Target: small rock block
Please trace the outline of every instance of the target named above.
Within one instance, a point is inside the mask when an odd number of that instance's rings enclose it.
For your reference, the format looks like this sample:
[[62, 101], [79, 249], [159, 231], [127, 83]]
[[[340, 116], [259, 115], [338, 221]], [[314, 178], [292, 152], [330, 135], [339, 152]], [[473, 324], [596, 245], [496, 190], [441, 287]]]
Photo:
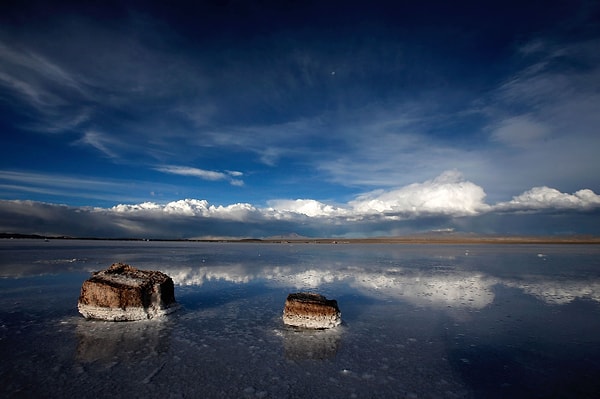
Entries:
[[288, 295], [284, 306], [283, 319], [283, 323], [290, 326], [313, 329], [324, 329], [336, 327], [341, 324], [341, 314], [336, 300], [329, 300], [322, 295], [314, 293], [294, 293]]
[[115, 263], [105, 270], [93, 273], [93, 276], [83, 283], [78, 303], [79, 312], [87, 318], [115, 321], [127, 321], [149, 319], [165, 315], [174, 311], [178, 308], [174, 294], [174, 285], [172, 279], [162, 272], [141, 270], [123, 263]]

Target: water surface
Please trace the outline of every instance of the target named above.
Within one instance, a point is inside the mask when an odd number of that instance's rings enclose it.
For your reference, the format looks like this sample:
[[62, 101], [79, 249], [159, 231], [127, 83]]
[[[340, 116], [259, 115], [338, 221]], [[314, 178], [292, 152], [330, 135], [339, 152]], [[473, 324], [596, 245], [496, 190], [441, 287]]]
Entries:
[[[446, 245], [368, 244], [362, 245], [157, 242], [0, 240], [0, 397], [81, 397], [93, 393], [97, 397], [313, 398], [474, 398], [597, 397], [600, 387], [600, 245]], [[116, 262], [125, 262], [139, 268], [164, 271], [174, 279], [176, 299], [183, 309], [161, 320], [120, 323], [84, 320], [76, 308], [81, 283], [93, 272]], [[302, 331], [285, 327], [280, 321], [286, 294], [299, 291], [313, 291], [338, 300], [344, 325], [327, 331]]]

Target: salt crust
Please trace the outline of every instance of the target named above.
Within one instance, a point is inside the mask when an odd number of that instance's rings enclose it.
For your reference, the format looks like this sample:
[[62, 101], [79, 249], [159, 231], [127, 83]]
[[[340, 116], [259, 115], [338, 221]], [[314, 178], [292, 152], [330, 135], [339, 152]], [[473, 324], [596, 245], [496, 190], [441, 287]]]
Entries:
[[95, 306], [82, 304], [81, 303], [77, 305], [79, 311], [85, 318], [112, 321], [134, 321], [151, 319], [164, 316], [174, 312], [180, 308], [180, 305], [176, 304], [166, 308], [160, 308], [152, 306], [147, 308], [141, 307], [129, 307], [124, 309], [120, 308]]

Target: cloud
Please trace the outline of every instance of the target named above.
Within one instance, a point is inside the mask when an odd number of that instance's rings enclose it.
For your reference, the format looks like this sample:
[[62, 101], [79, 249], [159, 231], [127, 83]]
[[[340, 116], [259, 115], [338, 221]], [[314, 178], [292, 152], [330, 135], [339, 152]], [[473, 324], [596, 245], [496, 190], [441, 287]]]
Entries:
[[230, 149], [237, 151], [253, 153], [258, 161], [262, 164], [273, 168], [283, 159], [301, 157], [309, 159], [322, 153], [321, 149], [314, 146], [314, 142], [322, 142], [331, 140], [331, 136], [323, 137], [323, 131], [326, 127], [323, 121], [322, 115], [311, 118], [292, 116], [292, 120], [279, 123], [252, 123], [242, 126], [234, 124], [226, 124], [215, 130], [205, 131], [194, 145], [213, 146]]
[[513, 117], [501, 121], [499, 126], [492, 131], [492, 139], [511, 146], [520, 147], [529, 147], [532, 145], [536, 145], [549, 135], [550, 128], [542, 123], [534, 120], [529, 116], [525, 115]]
[[[45, 132], [59, 132], [76, 128], [88, 120], [90, 116], [90, 111], [88, 105], [90, 95], [87, 84], [83, 80], [51, 60], [32, 50], [10, 47], [0, 40], [0, 87], [14, 94], [17, 103], [24, 104], [35, 112], [37, 121], [32, 121], [27, 125], [30, 129]], [[74, 97], [78, 101], [73, 101]]]
[[152, 197], [158, 193], [159, 198], [165, 193], [177, 192], [182, 191], [179, 187], [167, 184], [135, 180], [129, 180], [113, 179], [89, 175], [82, 177], [70, 174], [26, 172], [22, 171], [0, 170], [0, 187], [3, 191], [1, 196], [6, 199], [18, 198], [27, 195], [26, 199], [33, 199], [43, 196], [43, 198], [54, 197], [61, 201], [67, 198], [72, 202], [78, 202], [82, 199], [91, 200], [102, 203], [113, 204], [120, 201], [142, 202], [148, 198], [148, 193], [153, 192]]
[[36, 108], [43, 108], [63, 105], [64, 101], [58, 97], [49, 89], [54, 86], [72, 89], [83, 96], [87, 96], [87, 89], [85, 84], [79, 81], [62, 67], [36, 52], [12, 48], [0, 41], [1, 68], [0, 81], [4, 85], [13, 89]]
[[117, 158], [117, 154], [111, 147], [119, 145], [118, 143], [113, 137], [102, 134], [96, 131], [89, 130], [83, 133], [83, 137], [76, 143], [90, 146], [94, 148], [102, 153], [109, 158]]
[[[333, 51], [327, 46], [312, 41], [305, 47], [283, 46], [265, 37], [247, 41], [233, 51], [215, 49], [190, 51], [176, 34], [165, 32], [165, 25], [149, 17], [144, 19], [134, 13], [126, 16], [120, 25], [130, 27], [134, 34], [74, 15], [67, 24], [55, 24], [53, 42], [66, 44], [56, 51], [32, 31], [30, 41], [3, 41], [0, 83], [40, 114], [36, 124], [53, 130], [76, 129], [81, 135], [79, 143], [91, 146], [114, 160], [158, 164], [173, 168], [185, 168], [170, 164], [191, 164], [192, 160], [176, 158], [180, 148], [195, 148], [194, 154], [217, 150], [226, 155], [254, 155], [257, 167], [288, 167], [300, 164], [323, 181], [364, 191], [379, 188], [388, 189], [434, 178], [440, 170], [459, 169], [487, 186], [489, 197], [503, 201], [516, 191], [543, 184], [574, 190], [571, 185], [595, 187], [594, 175], [599, 175], [594, 150], [600, 143], [594, 129], [598, 124], [598, 94], [597, 42], [553, 43], [536, 37], [517, 51], [519, 67], [491, 92], [468, 93], [464, 97], [484, 106], [475, 111], [443, 89], [435, 88], [427, 92], [415, 85], [416, 95], [405, 96], [404, 74], [398, 73], [396, 56], [422, 56], [409, 44], [387, 39], [375, 46], [358, 45], [360, 58], [351, 64], [347, 47]], [[204, 180], [227, 181], [236, 187], [245, 184], [241, 178], [226, 171], [214, 171], [208, 164], [193, 175]], [[76, 27], [95, 39], [92, 47], [86, 47], [84, 37], [72, 37]], [[559, 173], [548, 173], [548, 159], [566, 165]], [[381, 84], [380, 72], [400, 80]], [[485, 120], [471, 124], [469, 110]], [[444, 68], [426, 73], [443, 76], [449, 71]], [[156, 28], [156, 34], [138, 30], [142, 26]], [[149, 45], [155, 37], [162, 37], [162, 45]], [[331, 70], [336, 70], [335, 80], [345, 84], [332, 83]], [[571, 70], [560, 66], [573, 59]], [[385, 68], [379, 63], [369, 63], [369, 59], [385, 61]], [[398, 91], [390, 90], [393, 83], [404, 88]], [[496, 195], [502, 183], [504, 198]], [[498, 150], [498, 142], [508, 147]]]
[[377, 190], [359, 195], [353, 200], [344, 205], [337, 206], [310, 199], [282, 200], [272, 200], [267, 203], [272, 209], [282, 216], [288, 213], [323, 218], [338, 218], [356, 221], [367, 218], [377, 218], [395, 220], [402, 220], [416, 218], [422, 216], [440, 216], [460, 217], [485, 212], [489, 206], [484, 203], [485, 193], [483, 189], [471, 182], [465, 180], [458, 171], [453, 170], [442, 173], [437, 178], [420, 183], [416, 183], [390, 190]]
[[[168, 202], [164, 204], [148, 201], [135, 204], [120, 204], [109, 208], [74, 207], [29, 201], [0, 201], [0, 231], [86, 236], [121, 237], [128, 236], [166, 238], [215, 236], [226, 237], [264, 237], [293, 232], [310, 236], [354, 236], [391, 235], [447, 229], [463, 232], [504, 232], [503, 220], [510, 220], [513, 226], [520, 226], [514, 218], [524, 211], [529, 215], [526, 224], [548, 227], [547, 233], [573, 232], [573, 214], [586, 214], [587, 225], [580, 227], [587, 233], [591, 225], [596, 225], [600, 207], [600, 196], [588, 189], [580, 190], [571, 195], [546, 187], [537, 187], [516, 196], [510, 201], [490, 205], [484, 202], [485, 194], [483, 188], [467, 180], [457, 171], [447, 171], [434, 179], [389, 190], [379, 190], [360, 195], [345, 204], [330, 204], [312, 199], [281, 199], [268, 201], [268, 207], [260, 207], [247, 203], [237, 203], [226, 205], [215, 205], [204, 199], [187, 199]], [[548, 211], [556, 215], [571, 214], [570, 219], [553, 217], [549, 224]], [[91, 183], [75, 180], [63, 183], [70, 185]], [[527, 231], [526, 227], [521, 226], [511, 234]], [[31, 179], [44, 177], [22, 175]]]
[[310, 199], [298, 199], [294, 200], [272, 200], [267, 203], [273, 211], [282, 216], [288, 213], [303, 215], [310, 217], [318, 217], [333, 218], [341, 216], [349, 215], [348, 210], [323, 203], [322, 202]]
[[229, 171], [223, 172], [213, 171], [190, 167], [169, 165], [171, 166], [163, 166], [155, 168], [158, 171], [165, 173], [187, 176], [197, 177], [204, 180], [215, 181], [224, 180], [229, 181], [230, 184], [236, 186], [241, 186], [244, 184], [242, 180], [233, 178], [235, 177], [239, 177], [243, 175], [243, 173], [238, 171]]
[[490, 146], [483, 150], [488, 159], [479, 170], [464, 169], [469, 175], [483, 179], [491, 186], [493, 197], [497, 198], [497, 190], [522, 190], [535, 185], [556, 186], [573, 192], [583, 186], [599, 187], [600, 181], [600, 167], [596, 149], [600, 147], [600, 137], [597, 133], [600, 122], [600, 57], [597, 50], [600, 40], [593, 39], [576, 42], [561, 42], [540, 38], [535, 38], [523, 46], [521, 51], [515, 57], [521, 67], [505, 79], [503, 83], [480, 99], [480, 103], [488, 104], [480, 108], [481, 114], [488, 122], [481, 130], [489, 134]]
[[374, 188], [391, 188], [431, 179], [438, 175], [442, 170], [458, 169], [471, 175], [476, 171], [484, 169], [491, 159], [480, 150], [481, 144], [480, 139], [470, 137], [470, 130], [459, 125], [472, 123], [473, 116], [449, 106], [448, 102], [453, 103], [452, 93], [436, 92], [420, 96], [418, 100], [395, 98], [385, 102], [371, 103], [338, 115], [331, 133], [327, 129], [326, 142], [332, 146], [322, 148], [328, 151], [315, 158], [313, 164], [315, 169], [322, 173], [327, 181], [347, 187], [358, 188], [362, 190]]
[[[255, 154], [260, 166], [288, 166], [287, 159], [301, 160], [312, 171], [323, 173], [323, 180], [362, 190], [395, 187], [433, 178], [441, 170], [456, 168], [471, 176], [484, 170], [476, 180], [483, 184], [502, 177], [513, 193], [540, 183], [573, 189], [556, 183], [579, 177], [585, 163], [595, 166], [587, 175], [598, 174], [593, 148], [597, 148], [598, 94], [597, 41], [557, 44], [538, 36], [525, 44], [513, 55], [517, 66], [503, 64], [493, 70], [515, 70], [487, 94], [489, 71], [472, 79], [486, 81], [459, 100], [436, 83], [453, 77], [448, 63], [430, 62], [439, 60], [439, 49], [423, 53], [420, 38], [402, 40], [376, 28], [377, 40], [359, 30], [349, 36], [288, 28], [274, 36], [231, 37], [231, 48], [207, 39], [202, 46], [186, 40], [184, 26], [173, 27], [159, 14], [114, 11], [116, 22], [108, 24], [75, 11], [49, 19], [43, 29], [5, 26], [0, 49], [0, 84], [40, 114], [36, 125], [58, 131], [62, 128], [79, 129], [83, 141], [113, 158], [122, 155], [122, 147], [114, 148], [113, 142], [127, 141], [136, 160], [154, 154], [153, 164], [189, 163], [175, 158], [178, 148]], [[486, 107], [486, 120], [470, 125], [463, 105], [471, 100]], [[570, 165], [559, 176], [548, 172], [544, 158]], [[480, 145], [496, 146], [500, 142], [512, 147], [503, 153], [494, 148], [485, 154], [479, 151]], [[461, 91], [470, 91], [468, 79], [456, 79]], [[513, 183], [520, 178], [515, 169], [535, 178]], [[99, 136], [99, 132], [111, 132], [113, 143]], [[448, 124], [449, 116], [460, 116], [458, 124]], [[513, 152], [528, 147], [534, 151], [528, 154]], [[577, 154], [587, 162], [572, 162]], [[242, 179], [232, 179], [230, 184], [241, 185]], [[462, 68], [467, 76], [476, 68]], [[198, 165], [209, 173], [212, 166]], [[321, 40], [324, 33], [332, 40]]]
[[106, 196], [113, 200], [119, 197], [117, 193], [126, 191], [129, 186], [126, 182], [105, 179], [99, 180], [91, 177], [81, 178], [68, 175], [25, 172], [0, 170], [0, 182], [4, 181], [13, 183], [12, 187], [19, 191], [36, 192], [54, 195], [63, 195], [70, 192], [77, 192], [81, 197], [88, 198], [103, 196], [102, 192], [112, 192]]
[[485, 197], [485, 193], [483, 189], [471, 182], [466, 181], [458, 171], [447, 171], [433, 180], [429, 180], [422, 183], [415, 183], [401, 188], [388, 191], [376, 191], [362, 195], [349, 203], [354, 214], [362, 215], [377, 214], [396, 215], [408, 217], [431, 214], [457, 216], [475, 215], [486, 210], [487, 206], [483, 201]]
[[243, 213], [257, 210], [249, 204], [236, 204], [225, 206], [226, 207], [210, 205], [207, 200], [189, 199], [184, 200], [173, 201], [164, 205], [160, 205], [152, 202], [148, 202], [130, 205], [126, 204], [119, 204], [109, 209], [112, 211], [123, 214], [130, 213], [143, 213], [150, 214], [158, 212], [169, 215], [188, 216], [213, 217], [222, 217], [226, 219], [236, 219], [243, 220]]
[[586, 189], [580, 190], [572, 194], [563, 193], [555, 189], [547, 187], [536, 187], [517, 196], [513, 197], [512, 201], [498, 203], [494, 207], [495, 210], [506, 211], [506, 210], [517, 211], [540, 211], [552, 209], [561, 210], [577, 210], [582, 211], [600, 208], [600, 195], [595, 194], [592, 190]]
[[[16, 127], [23, 130], [48, 133], [79, 133], [80, 137], [71, 144], [88, 144], [113, 160], [136, 160], [151, 156], [164, 155], [176, 144], [189, 145], [189, 140], [173, 140], [174, 136], [180, 136], [182, 116], [177, 110], [192, 108], [209, 108], [210, 102], [196, 95], [195, 91], [208, 80], [189, 55], [148, 45], [144, 38], [151, 30], [138, 30], [141, 26], [135, 13], [129, 14], [129, 20], [123, 21], [122, 28], [129, 22], [131, 31], [126, 32], [114, 26], [108, 27], [97, 21], [75, 13], [43, 21], [49, 25], [42, 34], [36, 29], [30, 29], [27, 34], [10, 34], [8, 29], [0, 32], [0, 96], [6, 106], [11, 108], [19, 118], [12, 118]], [[147, 19], [145, 23], [159, 23]], [[169, 125], [168, 129], [163, 128], [162, 123]], [[69, 135], [62, 138], [68, 140], [73, 136]]]

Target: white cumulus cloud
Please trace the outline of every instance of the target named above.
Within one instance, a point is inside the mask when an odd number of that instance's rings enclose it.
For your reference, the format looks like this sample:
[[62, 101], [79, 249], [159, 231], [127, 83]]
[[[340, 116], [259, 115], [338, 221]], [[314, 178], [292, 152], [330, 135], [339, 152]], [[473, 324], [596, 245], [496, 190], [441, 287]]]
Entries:
[[345, 204], [332, 205], [313, 199], [277, 199], [268, 201], [268, 207], [260, 208], [248, 203], [238, 203], [227, 205], [213, 205], [203, 199], [185, 199], [162, 204], [147, 202], [132, 205], [120, 204], [110, 209], [117, 213], [148, 213], [242, 221], [246, 220], [252, 216], [256, 220], [270, 221], [283, 220], [293, 221], [303, 219], [325, 220], [334, 219], [348, 222], [371, 219], [396, 220], [408, 220], [426, 216], [462, 217], [475, 216], [496, 211], [544, 211], [550, 209], [584, 211], [600, 207], [600, 196], [588, 189], [582, 189], [573, 194], [563, 193], [556, 189], [547, 187], [536, 187], [516, 196], [510, 201], [490, 205], [485, 202], [485, 191], [475, 183], [468, 181], [457, 171], [446, 171], [436, 178], [390, 190], [379, 190], [360, 195]]
[[304, 215], [310, 217], [330, 217], [343, 216], [348, 214], [348, 211], [342, 208], [336, 207], [311, 199], [298, 199], [294, 200], [275, 200], [269, 201], [270, 209], [280, 214], [285, 213], [291, 213]]
[[279, 200], [269, 201], [270, 209], [280, 217], [291, 214], [302, 215], [314, 218], [344, 218], [350, 220], [359, 220], [366, 217], [379, 216], [383, 218], [396, 220], [413, 218], [423, 215], [463, 216], [474, 215], [487, 210], [489, 206], [484, 203], [485, 193], [483, 189], [474, 183], [465, 180], [458, 171], [446, 171], [434, 179], [390, 190], [378, 190], [360, 195], [353, 200], [344, 205], [336, 206], [327, 204], [313, 199]]
[[532, 211], [552, 209], [571, 210], [587, 210], [600, 207], [600, 195], [595, 194], [592, 190], [586, 189], [579, 190], [573, 194], [563, 193], [556, 189], [547, 187], [535, 187], [515, 197], [511, 201], [498, 203], [493, 208], [502, 211], [509, 210], [513, 211], [526, 210]]
[[481, 187], [471, 182], [464, 180], [463, 176], [457, 171], [446, 171], [435, 179], [426, 181], [422, 183], [415, 183], [396, 189], [388, 191], [375, 191], [360, 196], [349, 203], [354, 213], [358, 215], [365, 215], [385, 213], [394, 214], [400, 214], [408, 216], [415, 216], [423, 214], [434, 214], [458, 216], [474, 215], [486, 210], [489, 206], [484, 203], [485, 193]]
[[[412, 232], [456, 230], [466, 232], [484, 232], [506, 231], [503, 223], [519, 221], [528, 216], [533, 222], [519, 228], [528, 230], [532, 226], [543, 225], [542, 231], [554, 234], [570, 230], [576, 219], [579, 232], [594, 232], [600, 206], [600, 196], [588, 188], [569, 194], [550, 187], [536, 187], [514, 197], [509, 201], [490, 205], [485, 202], [485, 193], [482, 187], [467, 180], [457, 171], [448, 171], [433, 179], [389, 190], [381, 190], [359, 195], [347, 203], [331, 204], [313, 199], [281, 199], [269, 201], [265, 208], [242, 202], [226, 205], [212, 204], [206, 199], [183, 199], [161, 204], [156, 202], [122, 203], [109, 208], [101, 208], [62, 206], [31, 201], [0, 201], [0, 231], [76, 236], [184, 238], [197, 237], [266, 237], [287, 232], [296, 232], [308, 236], [367, 236], [408, 234]], [[549, 211], [562, 214], [568, 218], [554, 219], [548, 225], [546, 215]]]
[[113, 211], [122, 213], [134, 211], [153, 210], [160, 209], [160, 205], [152, 202], [145, 202], [140, 204], [120, 204], [115, 206], [111, 208]]
[[147, 202], [133, 205], [121, 204], [112, 207], [111, 210], [117, 213], [146, 213], [158, 215], [163, 214], [175, 216], [183, 216], [226, 219], [239, 221], [243, 220], [252, 213], [258, 211], [255, 207], [246, 203], [238, 203], [225, 206], [219, 205], [218, 206], [212, 205], [206, 200], [190, 199], [173, 201], [163, 205], [151, 202]]

